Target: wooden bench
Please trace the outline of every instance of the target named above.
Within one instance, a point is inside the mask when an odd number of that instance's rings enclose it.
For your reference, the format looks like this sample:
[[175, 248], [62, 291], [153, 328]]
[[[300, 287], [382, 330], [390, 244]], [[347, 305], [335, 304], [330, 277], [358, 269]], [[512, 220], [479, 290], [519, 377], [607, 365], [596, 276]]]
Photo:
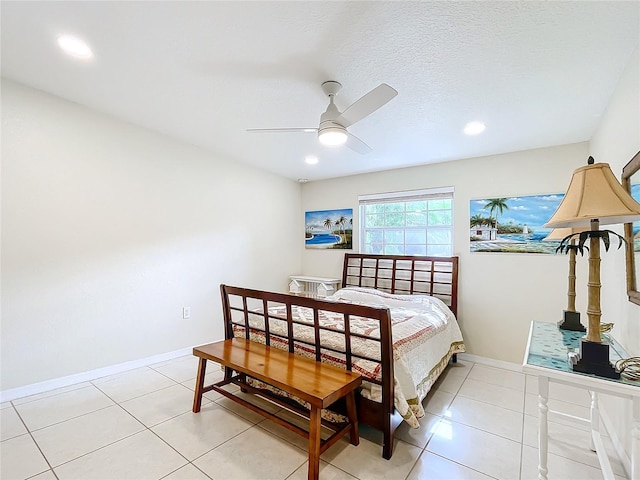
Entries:
[[[358, 445], [359, 439], [354, 391], [360, 385], [362, 380], [359, 374], [255, 342], [240, 338], [234, 338], [193, 348], [193, 354], [199, 358], [199, 362], [193, 408], [194, 413], [200, 412], [203, 393], [213, 390], [229, 398], [304, 437], [309, 440], [309, 457], [308, 478], [316, 480], [319, 474], [319, 460], [322, 453], [348, 432], [352, 445]], [[309, 432], [222, 388], [231, 383], [241, 386], [242, 390], [261, 396], [286, 408], [309, 417]], [[311, 407], [310, 412], [285, 401], [260, 389], [254, 388], [246, 383], [246, 377], [251, 377], [278, 388], [309, 403]], [[348, 422], [343, 425], [321, 420], [321, 410], [345, 397]], [[225, 367], [225, 380], [204, 387], [207, 360], [211, 360]], [[331, 428], [335, 432], [325, 440], [321, 439], [321, 425]]]

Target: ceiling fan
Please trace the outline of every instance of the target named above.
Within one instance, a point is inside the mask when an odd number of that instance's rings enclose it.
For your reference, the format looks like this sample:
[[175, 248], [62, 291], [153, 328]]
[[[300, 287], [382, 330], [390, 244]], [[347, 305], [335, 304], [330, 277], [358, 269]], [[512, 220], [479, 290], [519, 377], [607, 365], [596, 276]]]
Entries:
[[363, 96], [342, 112], [338, 110], [333, 99], [343, 86], [337, 81], [327, 81], [321, 84], [322, 91], [329, 97], [329, 104], [326, 110], [320, 117], [319, 127], [296, 128], [247, 129], [247, 131], [253, 133], [305, 132], [310, 133], [317, 133], [319, 141], [324, 145], [335, 146], [344, 144], [358, 153], [365, 154], [371, 152], [371, 147], [349, 132], [347, 128], [379, 109], [395, 97], [399, 93], [387, 84], [383, 83]]

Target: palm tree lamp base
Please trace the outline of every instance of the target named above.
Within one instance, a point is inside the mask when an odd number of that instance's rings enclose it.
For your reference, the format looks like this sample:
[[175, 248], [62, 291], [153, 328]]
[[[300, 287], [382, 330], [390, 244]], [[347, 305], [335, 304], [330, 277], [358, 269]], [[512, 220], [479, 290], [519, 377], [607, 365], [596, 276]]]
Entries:
[[580, 347], [580, 359], [577, 363], [573, 365], [573, 370], [577, 372], [591, 374], [607, 378], [615, 379], [619, 379], [620, 375], [611, 364], [609, 360], [609, 344], [605, 342], [597, 342], [589, 341], [583, 338]]
[[565, 310], [563, 319], [558, 324], [559, 329], [574, 331], [586, 332], [586, 328], [581, 324], [580, 319], [580, 313], [578, 312]]

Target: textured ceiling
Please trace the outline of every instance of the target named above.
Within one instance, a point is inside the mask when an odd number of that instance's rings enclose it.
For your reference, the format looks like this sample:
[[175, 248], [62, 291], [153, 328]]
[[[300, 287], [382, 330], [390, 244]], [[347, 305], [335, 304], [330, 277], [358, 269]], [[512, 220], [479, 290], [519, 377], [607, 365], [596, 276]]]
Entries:
[[[0, 2], [2, 76], [208, 149], [231, 162], [244, 162], [292, 179], [317, 179], [589, 140], [640, 38], [640, 2], [488, 2], [242, 2], [30, 2]], [[394, 100], [348, 129], [374, 149], [362, 156], [343, 147], [323, 148], [312, 133], [250, 134], [246, 128], [315, 127], [328, 102], [319, 85], [326, 80], [337, 80], [344, 85], [335, 102], [341, 110], [384, 81], [400, 92]], [[59, 33], [73, 33], [86, 39], [96, 55], [91, 62], [80, 62], [60, 52], [54, 40]], [[475, 137], [464, 136], [461, 129], [472, 119], [487, 123], [486, 133]], [[302, 161], [307, 154], [317, 154], [320, 163], [311, 167]]]

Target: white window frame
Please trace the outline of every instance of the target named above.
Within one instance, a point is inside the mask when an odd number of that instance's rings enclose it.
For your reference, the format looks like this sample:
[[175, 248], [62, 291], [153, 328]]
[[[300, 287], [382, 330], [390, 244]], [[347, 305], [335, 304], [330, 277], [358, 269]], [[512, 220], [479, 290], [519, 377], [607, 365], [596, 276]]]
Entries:
[[[404, 234], [409, 230], [427, 230], [427, 238], [424, 244], [427, 256], [453, 256], [454, 240], [454, 204], [453, 200], [454, 192], [454, 187], [442, 187], [436, 188], [376, 194], [358, 195], [359, 209], [359, 251], [363, 253], [380, 253], [385, 254], [385, 248], [384, 231], [402, 229]], [[365, 205], [395, 203], [415, 201], [435, 200], [438, 199], [451, 199], [451, 225], [438, 225], [413, 227], [383, 226], [368, 226], [366, 220]], [[445, 230], [449, 231], [451, 241], [448, 255], [444, 255], [441, 253], [430, 253], [428, 239], [428, 229], [437, 230]], [[372, 252], [367, 249], [366, 241], [367, 237], [367, 231], [382, 231], [383, 240], [382, 247], [382, 252]], [[406, 246], [406, 235], [404, 235], [403, 250]]]

